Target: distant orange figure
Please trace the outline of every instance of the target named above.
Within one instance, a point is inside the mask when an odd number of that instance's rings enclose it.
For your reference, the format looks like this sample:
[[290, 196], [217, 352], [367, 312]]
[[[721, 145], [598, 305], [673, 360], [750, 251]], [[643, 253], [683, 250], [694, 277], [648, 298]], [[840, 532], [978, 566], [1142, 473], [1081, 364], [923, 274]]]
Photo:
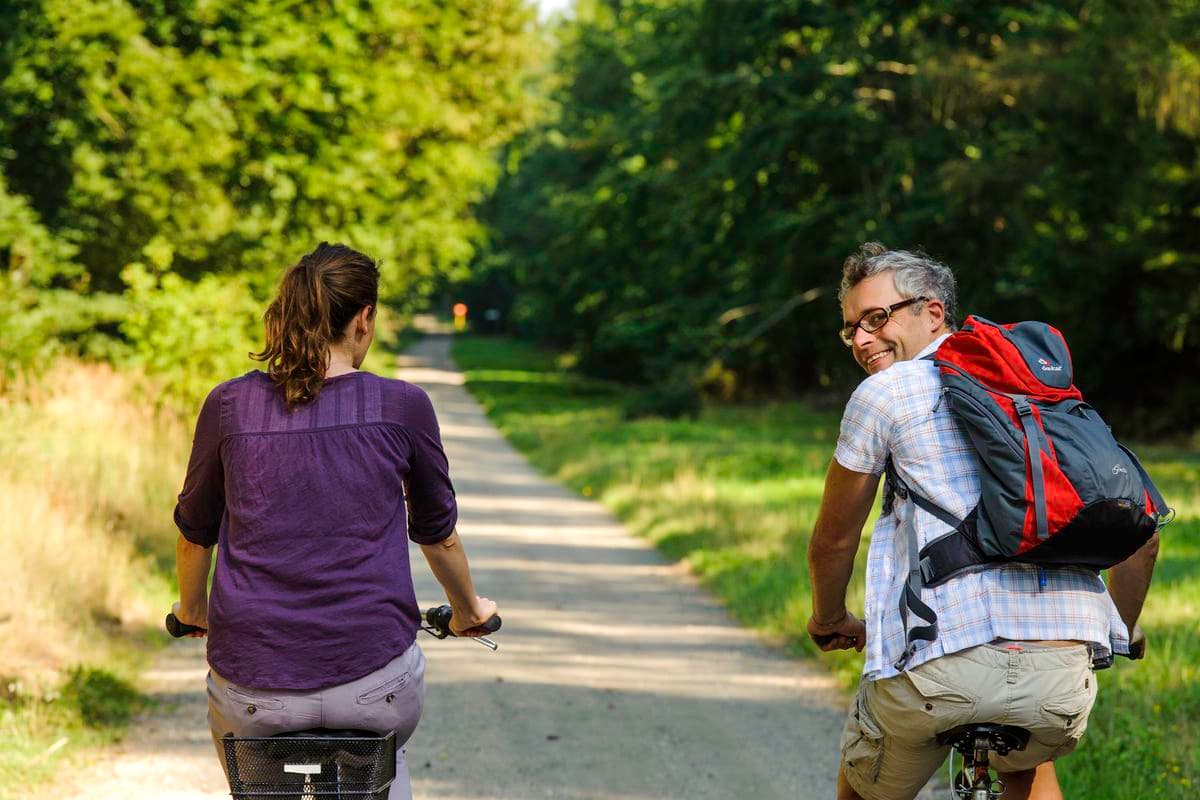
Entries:
[[466, 327], [468, 308], [466, 304], [460, 302], [454, 304], [453, 308], [454, 324], [454, 329], [459, 332], [464, 331]]

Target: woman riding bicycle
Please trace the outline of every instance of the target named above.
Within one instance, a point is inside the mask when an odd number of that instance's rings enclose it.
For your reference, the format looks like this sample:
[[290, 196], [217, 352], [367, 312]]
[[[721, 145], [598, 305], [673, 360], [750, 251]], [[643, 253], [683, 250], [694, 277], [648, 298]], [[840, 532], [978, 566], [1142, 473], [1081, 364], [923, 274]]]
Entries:
[[[455, 529], [457, 508], [435, 414], [426, 392], [410, 384], [358, 370], [373, 339], [379, 275], [373, 260], [347, 247], [323, 243], [287, 271], [265, 317], [266, 347], [253, 357], [267, 363], [267, 372], [253, 371], [213, 388], [199, 415], [185, 482], [173, 516], [181, 533], [176, 550], [180, 598], [173, 611], [181, 623], [207, 628], [209, 723], [223, 765], [222, 735], [258, 736], [319, 727], [396, 733], [398, 770], [388, 798], [412, 798], [402, 747], [418, 724], [424, 700], [424, 657], [414, 638], [421, 622], [411, 577], [407, 539], [417, 542], [453, 608], [452, 631], [469, 636], [497, 612], [496, 604], [475, 594], [465, 554]], [[206, 589], [213, 544], [220, 544], [210, 598]]]

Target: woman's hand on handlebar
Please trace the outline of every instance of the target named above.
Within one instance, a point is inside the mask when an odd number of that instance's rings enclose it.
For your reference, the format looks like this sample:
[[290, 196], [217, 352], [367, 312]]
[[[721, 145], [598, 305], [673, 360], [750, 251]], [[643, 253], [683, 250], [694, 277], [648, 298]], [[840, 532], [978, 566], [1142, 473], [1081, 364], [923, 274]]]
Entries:
[[204, 629], [205, 630], [194, 632], [190, 632], [184, 635], [191, 638], [200, 638], [205, 637], [208, 626], [207, 615], [207, 609], [197, 612], [193, 610], [183, 610], [179, 601], [172, 604], [172, 612], [180, 623], [193, 626]]
[[840, 620], [827, 623], [822, 623], [811, 617], [807, 625], [807, 632], [824, 653], [840, 649], [854, 649], [860, 653], [864, 648], [866, 641], [865, 623], [847, 610]]
[[469, 608], [453, 607], [453, 613], [450, 623], [451, 632], [457, 637], [478, 637], [488, 632], [478, 629], [498, 613], [498, 607], [496, 603], [487, 598], [475, 596]]

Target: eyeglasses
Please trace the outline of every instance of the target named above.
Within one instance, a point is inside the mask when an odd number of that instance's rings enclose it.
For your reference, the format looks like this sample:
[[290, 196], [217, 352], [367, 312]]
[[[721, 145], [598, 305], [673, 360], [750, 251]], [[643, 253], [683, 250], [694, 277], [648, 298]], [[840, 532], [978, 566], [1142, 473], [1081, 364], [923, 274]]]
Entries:
[[928, 300], [928, 297], [921, 296], [900, 301], [885, 308], [872, 309], [864, 313], [855, 324], [846, 324], [838, 333], [843, 343], [848, 347], [853, 346], [856, 329], [861, 328], [864, 332], [871, 333], [876, 332], [886, 325], [893, 313], [910, 305]]

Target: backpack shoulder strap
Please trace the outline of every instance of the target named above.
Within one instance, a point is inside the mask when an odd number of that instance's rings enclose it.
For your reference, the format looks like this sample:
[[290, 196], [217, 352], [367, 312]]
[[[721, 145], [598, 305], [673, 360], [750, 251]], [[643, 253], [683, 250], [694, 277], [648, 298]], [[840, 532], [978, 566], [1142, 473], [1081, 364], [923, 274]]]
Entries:
[[892, 511], [895, 498], [904, 499], [911, 499], [919, 507], [953, 528], [958, 529], [964, 523], [958, 517], [917, 493], [911, 490], [899, 476], [895, 468], [891, 455], [885, 460], [885, 494], [883, 512], [888, 513]]
[[[901, 672], [915, 652], [917, 641], [935, 641], [938, 635], [937, 614], [921, 598], [922, 590], [927, 583], [916, 528], [915, 512], [909, 511], [902, 513], [895, 505], [895, 498], [903, 500], [911, 498], [915, 505], [955, 528], [955, 532], [941, 539], [954, 538], [963, 522], [952, 514], [911, 490], [899, 475], [890, 454], [885, 463], [886, 487], [890, 487], [891, 497], [890, 511], [896, 518], [898, 528], [902, 528], [907, 542], [909, 569], [904, 588], [899, 599], [899, 613], [905, 633], [906, 647], [900, 658], [892, 665]], [[910, 614], [925, 624], [909, 624]], [[890, 490], [885, 487], [885, 495]]]
[[1174, 519], [1175, 510], [1170, 508], [1136, 455], [1128, 448], [1118, 442], [1118, 446], [1129, 458], [1140, 474], [1144, 488], [1155, 508], [1156, 513], [1157, 529], [1161, 530]]

